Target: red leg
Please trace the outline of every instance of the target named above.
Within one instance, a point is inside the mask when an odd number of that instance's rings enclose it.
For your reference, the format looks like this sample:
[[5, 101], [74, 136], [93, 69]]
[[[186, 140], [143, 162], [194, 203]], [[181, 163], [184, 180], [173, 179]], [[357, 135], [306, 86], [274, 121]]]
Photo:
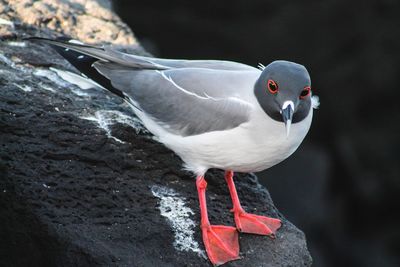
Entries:
[[219, 225], [210, 225], [207, 212], [206, 199], [205, 193], [207, 184], [203, 176], [198, 176], [196, 182], [197, 190], [200, 204], [201, 218], [201, 223], [202, 235], [205, 248], [208, 256], [213, 265], [217, 266], [233, 260], [239, 259], [239, 252], [238, 233], [236, 228], [227, 226]]
[[279, 229], [281, 225], [281, 221], [278, 219], [246, 213], [241, 206], [237, 193], [233, 180], [233, 171], [225, 171], [225, 177], [230, 193], [233, 205], [232, 213], [234, 213], [234, 217], [237, 229], [241, 232], [248, 233], [264, 235], [268, 235], [274, 237], [277, 229]]

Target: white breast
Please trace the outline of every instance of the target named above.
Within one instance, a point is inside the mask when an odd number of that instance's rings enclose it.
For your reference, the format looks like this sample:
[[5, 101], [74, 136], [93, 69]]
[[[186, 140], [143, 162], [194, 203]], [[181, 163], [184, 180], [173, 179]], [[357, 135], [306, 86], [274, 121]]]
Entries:
[[285, 126], [283, 122], [277, 122], [266, 115], [261, 109], [254, 112], [250, 121], [236, 128], [225, 131], [216, 131], [194, 136], [185, 137], [166, 135], [160, 137], [160, 141], [173, 150], [183, 159], [187, 168], [197, 174], [204, 174], [210, 168], [214, 168], [227, 169], [240, 172], [252, 172], [264, 170], [282, 161], [292, 154], [298, 147], [306, 135], [310, 127], [312, 118], [312, 108], [309, 114], [302, 122], [292, 124], [290, 135], [286, 138]]

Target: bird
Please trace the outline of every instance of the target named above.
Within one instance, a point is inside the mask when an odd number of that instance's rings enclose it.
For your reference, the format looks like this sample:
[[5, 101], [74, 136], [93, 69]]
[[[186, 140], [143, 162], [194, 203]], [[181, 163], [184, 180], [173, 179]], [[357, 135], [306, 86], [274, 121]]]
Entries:
[[[217, 60], [201, 60], [167, 59], [135, 55], [122, 52], [111, 45], [96, 46], [84, 44], [67, 38], [53, 39], [32, 37], [27, 40], [47, 44], [52, 47], [86, 77], [125, 100], [147, 129], [155, 136], [158, 141], [173, 151], [182, 159], [184, 168], [194, 174], [200, 207], [202, 239], [209, 260], [215, 266], [239, 259], [239, 232], [269, 236], [273, 238], [281, 225], [280, 219], [247, 213], [241, 205], [233, 179], [235, 172], [258, 172], [272, 167], [290, 156], [299, 146], [310, 129], [314, 110], [319, 104], [319, 98], [312, 94], [310, 76], [304, 65], [284, 60], [276, 60], [265, 66], [261, 64], [257, 67], [231, 61]], [[225, 170], [224, 176], [232, 199], [235, 227], [211, 224], [207, 213], [205, 173], [212, 168]]]

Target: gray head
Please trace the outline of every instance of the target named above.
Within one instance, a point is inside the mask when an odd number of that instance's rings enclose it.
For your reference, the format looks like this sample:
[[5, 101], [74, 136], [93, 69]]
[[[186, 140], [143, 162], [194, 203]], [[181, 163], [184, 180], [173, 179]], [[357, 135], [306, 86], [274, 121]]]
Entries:
[[273, 62], [264, 68], [260, 76], [255, 85], [254, 92], [259, 103], [268, 116], [277, 121], [285, 122], [287, 133], [287, 136], [289, 133], [291, 123], [297, 123], [306, 118], [310, 111], [312, 105], [311, 100], [311, 81], [308, 72], [304, 66], [288, 61], [279, 60]]

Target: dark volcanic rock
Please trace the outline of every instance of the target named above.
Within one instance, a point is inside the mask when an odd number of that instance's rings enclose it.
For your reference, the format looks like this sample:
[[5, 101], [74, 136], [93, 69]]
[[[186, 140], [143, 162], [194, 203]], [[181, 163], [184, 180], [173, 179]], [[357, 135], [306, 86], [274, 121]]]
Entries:
[[400, 217], [393, 212], [400, 209], [400, 145], [399, 130], [400, 114], [399, 110], [400, 36], [400, 1], [384, 0], [351, 1], [345, 0], [303, 1], [294, 0], [284, 1], [254, 0], [250, 1], [214, 0], [191, 1], [173, 0], [134, 1], [128, 0], [114, 0], [114, 6], [118, 14], [134, 29], [136, 36], [159, 56], [177, 58], [216, 58], [234, 60], [255, 66], [260, 62], [265, 65], [275, 59], [284, 59], [297, 62], [306, 66], [310, 73], [314, 93], [321, 97], [321, 108], [315, 112], [310, 132], [303, 143], [293, 156], [263, 173], [257, 174], [261, 183], [268, 186], [275, 203], [286, 216], [306, 233], [308, 244], [316, 266], [321, 267], [352, 266], [400, 266]]
[[[181, 170], [181, 161], [174, 153], [155, 141], [141, 126], [127, 106], [119, 99], [98, 89], [83, 90], [61, 79], [52, 68], [71, 70], [71, 66], [49, 48], [20, 42], [20, 37], [35, 35], [55, 36], [55, 31], [81, 37], [83, 29], [65, 30], [70, 26], [62, 20], [49, 26], [20, 19], [16, 2], [11, 1], [5, 5], [3, 0], [0, 4], [6, 18], [15, 21], [14, 25], [1, 25], [2, 41], [0, 45], [0, 148], [0, 266], [210, 266], [204, 255], [199, 226], [199, 211], [194, 178], [189, 174]], [[259, 236], [240, 234], [240, 240], [242, 260], [226, 264], [231, 266], [311, 266], [311, 258], [307, 250], [304, 234], [289, 222], [276, 210], [268, 193], [253, 175], [241, 175], [236, 179], [243, 206], [249, 211], [281, 218], [284, 222], [275, 239]], [[229, 209], [231, 205], [221, 170], [207, 174], [210, 218], [212, 222], [234, 225]], [[92, 4], [81, 5], [79, 0], [67, 4], [63, 1], [52, 1], [52, 5], [42, 5], [32, 0], [31, 5], [40, 5], [40, 13], [30, 16], [46, 22], [46, 12], [57, 14], [70, 14], [72, 8], [78, 22], [87, 13], [90, 6], [97, 6], [96, 2], [86, 1]], [[124, 32], [130, 32], [111, 12], [109, 17], [96, 18], [98, 23], [105, 22], [104, 31], [112, 18]], [[133, 35], [122, 40], [110, 35], [105, 41], [123, 44], [134, 44]], [[97, 40], [96, 32], [91, 40]]]

